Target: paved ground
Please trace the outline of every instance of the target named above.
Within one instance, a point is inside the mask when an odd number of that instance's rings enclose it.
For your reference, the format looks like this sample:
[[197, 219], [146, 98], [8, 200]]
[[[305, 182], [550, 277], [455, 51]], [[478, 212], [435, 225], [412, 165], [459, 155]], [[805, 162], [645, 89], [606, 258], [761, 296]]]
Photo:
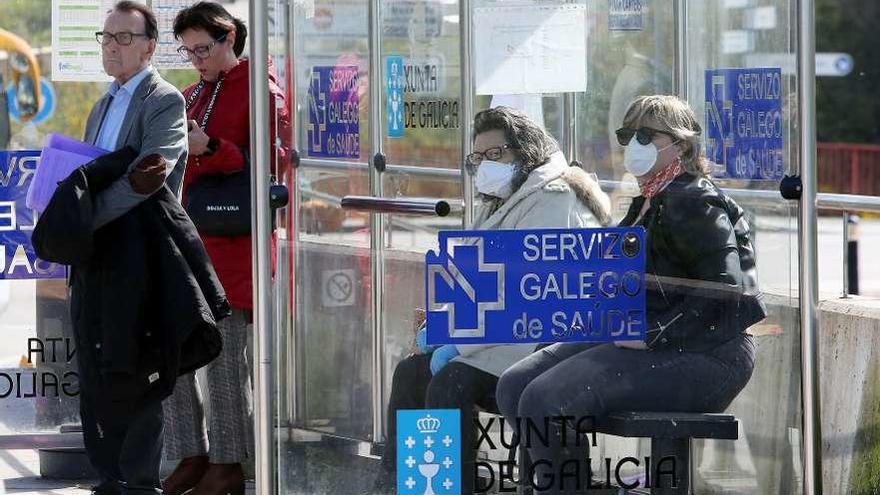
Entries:
[[88, 492], [89, 484], [77, 485], [77, 481], [45, 480], [39, 477], [39, 461], [36, 451], [28, 450], [0, 450], [0, 493], [21, 494], [37, 494], [82, 495]]
[[[87, 495], [93, 483], [88, 481], [50, 480], [43, 479], [39, 475], [39, 460], [36, 451], [28, 450], [0, 450], [0, 494], [31, 495]], [[255, 493], [253, 482], [247, 484], [246, 494], [251, 495]], [[163, 473], [170, 471], [170, 466], [163, 466]]]

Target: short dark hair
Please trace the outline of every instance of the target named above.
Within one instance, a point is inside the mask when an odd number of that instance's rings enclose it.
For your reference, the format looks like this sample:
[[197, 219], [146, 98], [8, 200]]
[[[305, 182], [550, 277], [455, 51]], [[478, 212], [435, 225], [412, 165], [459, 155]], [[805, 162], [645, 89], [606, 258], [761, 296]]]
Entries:
[[156, 40], [158, 39], [158, 26], [156, 17], [152, 10], [144, 4], [129, 0], [122, 0], [115, 4], [112, 10], [129, 13], [134, 12], [138, 12], [142, 14], [145, 20], [145, 33], [149, 39]]
[[175, 18], [173, 24], [173, 35], [178, 39], [183, 32], [189, 29], [205, 30], [213, 39], [219, 39], [234, 29], [236, 35], [233, 50], [236, 57], [241, 56], [247, 36], [247, 29], [243, 21], [233, 16], [222, 6], [214, 2], [202, 1], [181, 10]]

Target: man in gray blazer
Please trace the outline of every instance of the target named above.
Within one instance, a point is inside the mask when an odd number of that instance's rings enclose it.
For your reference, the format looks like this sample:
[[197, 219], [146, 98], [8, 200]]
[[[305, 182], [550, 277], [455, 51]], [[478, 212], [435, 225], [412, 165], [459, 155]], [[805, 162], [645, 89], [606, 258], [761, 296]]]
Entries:
[[[157, 45], [158, 31], [155, 15], [145, 5], [130, 1], [121, 1], [114, 6], [96, 37], [102, 48], [102, 59], [105, 72], [114, 78], [106, 93], [94, 106], [88, 118], [85, 136], [87, 142], [111, 151], [130, 145], [139, 152], [128, 173], [97, 196], [94, 202], [94, 230], [118, 218], [145, 200], [165, 183], [179, 195], [187, 156], [187, 134], [184, 98], [176, 88], [162, 79], [150, 64]], [[100, 342], [92, 342], [87, 335], [80, 342], [89, 342], [88, 352], [80, 351], [80, 400], [85, 446], [91, 462], [101, 478], [101, 483], [92, 491], [101, 495], [114, 495], [124, 493], [155, 493], [159, 485], [159, 470], [163, 441], [163, 422], [161, 402], [138, 408], [129, 415], [108, 414], [105, 388], [100, 361]]]

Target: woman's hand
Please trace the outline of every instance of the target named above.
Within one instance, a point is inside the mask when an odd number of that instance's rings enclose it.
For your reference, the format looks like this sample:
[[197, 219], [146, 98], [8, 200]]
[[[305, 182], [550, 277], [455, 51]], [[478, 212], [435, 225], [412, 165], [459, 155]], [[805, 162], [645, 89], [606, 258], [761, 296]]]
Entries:
[[647, 350], [648, 348], [645, 342], [640, 340], [638, 341], [614, 341], [614, 345], [619, 348], [623, 348], [635, 350]]
[[447, 363], [459, 355], [459, 353], [455, 345], [443, 345], [434, 351], [430, 364], [432, 375], [436, 375]]
[[188, 142], [190, 155], [198, 156], [204, 154], [208, 149], [209, 137], [198, 125], [195, 120], [190, 120], [188, 123]]
[[429, 354], [441, 346], [435, 345], [428, 345], [426, 342], [426, 328], [423, 323], [416, 335], [416, 342], [418, 354]]

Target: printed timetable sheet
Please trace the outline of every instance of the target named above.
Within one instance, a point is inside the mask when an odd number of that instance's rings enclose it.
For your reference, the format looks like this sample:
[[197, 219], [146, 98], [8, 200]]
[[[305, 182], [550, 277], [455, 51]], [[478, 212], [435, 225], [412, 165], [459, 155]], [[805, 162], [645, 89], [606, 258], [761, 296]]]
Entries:
[[176, 51], [180, 44], [173, 36], [173, 21], [179, 11], [193, 4], [194, 0], [152, 0], [152, 9], [156, 15], [159, 33], [159, 39], [157, 49], [153, 59], [153, 66], [160, 69], [182, 69], [191, 68], [190, 62], [184, 61]]
[[101, 47], [97, 42], [94, 33], [102, 29], [106, 13], [113, 5], [113, 0], [52, 0], [52, 40], [53, 54], [52, 81], [108, 81], [112, 79], [104, 73], [101, 61]]

